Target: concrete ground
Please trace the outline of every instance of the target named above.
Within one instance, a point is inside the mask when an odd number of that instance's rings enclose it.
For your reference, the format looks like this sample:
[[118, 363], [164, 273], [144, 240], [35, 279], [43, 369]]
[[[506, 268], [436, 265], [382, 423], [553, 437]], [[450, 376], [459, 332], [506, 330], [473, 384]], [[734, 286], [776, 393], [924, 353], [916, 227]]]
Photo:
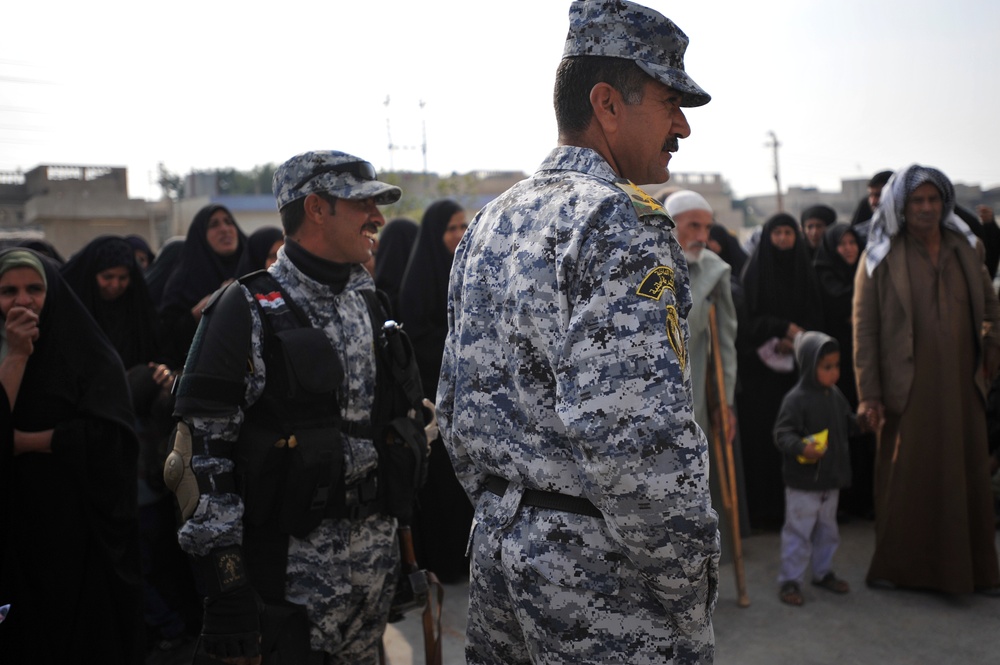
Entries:
[[[754, 535], [743, 541], [749, 608], [738, 607], [733, 565], [723, 566], [719, 602], [714, 615], [716, 638], [716, 665], [765, 665], [792, 663], [799, 665], [907, 665], [992, 664], [1000, 662], [1000, 648], [995, 641], [1000, 624], [1000, 598], [973, 595], [956, 597], [922, 592], [872, 590], [863, 583], [874, 544], [873, 522], [857, 521], [841, 526], [842, 543], [834, 562], [837, 574], [851, 584], [851, 593], [840, 596], [807, 584], [803, 589], [806, 603], [798, 608], [782, 604], [777, 596], [779, 537], [777, 533]], [[466, 620], [468, 584], [445, 586], [443, 660], [446, 665], [465, 663], [463, 649]], [[384, 640], [391, 665], [424, 665], [422, 627], [419, 613], [410, 613], [404, 621], [390, 625]]]

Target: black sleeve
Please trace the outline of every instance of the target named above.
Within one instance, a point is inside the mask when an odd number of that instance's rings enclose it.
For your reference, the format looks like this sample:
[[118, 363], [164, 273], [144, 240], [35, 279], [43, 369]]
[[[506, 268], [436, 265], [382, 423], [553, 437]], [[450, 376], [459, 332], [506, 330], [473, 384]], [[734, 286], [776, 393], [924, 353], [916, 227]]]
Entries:
[[240, 283], [235, 282], [216, 294], [207, 305], [188, 354], [184, 374], [180, 377], [176, 393], [175, 415], [181, 417], [192, 414], [208, 417], [226, 417], [235, 413], [243, 401], [246, 376], [252, 352], [252, 321], [250, 307]]

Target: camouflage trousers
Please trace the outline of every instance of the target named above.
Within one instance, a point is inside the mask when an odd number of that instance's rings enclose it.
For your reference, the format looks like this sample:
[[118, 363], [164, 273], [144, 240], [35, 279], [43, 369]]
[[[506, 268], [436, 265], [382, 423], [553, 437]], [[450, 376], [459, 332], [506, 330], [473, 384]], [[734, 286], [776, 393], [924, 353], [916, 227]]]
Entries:
[[360, 521], [326, 519], [304, 539], [290, 538], [286, 588], [286, 600], [306, 607], [311, 626], [311, 649], [328, 653], [327, 665], [351, 664], [374, 665], [378, 662], [377, 650], [385, 629], [399, 568], [399, 551], [396, 538], [396, 519], [374, 515]]
[[601, 519], [523, 505], [505, 527], [494, 518], [500, 512], [500, 497], [485, 491], [479, 502], [471, 540], [472, 564], [466, 655], [469, 665], [553, 665], [612, 664], [647, 665], [711, 663], [714, 657], [714, 635], [710, 625], [699, 635], [684, 635], [676, 627], [666, 610], [643, 582], [636, 568], [617, 550]]

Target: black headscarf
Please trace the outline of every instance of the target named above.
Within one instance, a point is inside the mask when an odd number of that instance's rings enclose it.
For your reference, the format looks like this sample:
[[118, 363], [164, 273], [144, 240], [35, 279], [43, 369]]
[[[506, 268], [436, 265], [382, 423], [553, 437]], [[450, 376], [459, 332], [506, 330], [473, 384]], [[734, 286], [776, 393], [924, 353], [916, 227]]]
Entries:
[[247, 237], [236, 225], [239, 242], [237, 250], [230, 256], [224, 257], [215, 253], [207, 241], [207, 235], [209, 220], [216, 211], [222, 210], [235, 219], [227, 208], [219, 204], [211, 204], [201, 209], [195, 216], [188, 231], [177, 268], [167, 281], [160, 306], [161, 311], [174, 305], [190, 309], [205, 296], [215, 291], [227, 280], [237, 277], [237, 269], [241, 256], [247, 246]]
[[140, 251], [146, 254], [147, 258], [147, 267], [152, 264], [156, 257], [156, 255], [144, 238], [140, 236], [132, 234], [125, 237], [125, 239], [135, 251]]
[[840, 297], [853, 294], [855, 273], [859, 261], [849, 265], [838, 252], [837, 247], [845, 234], [851, 234], [858, 244], [859, 252], [859, 257], [864, 248], [864, 244], [858, 233], [847, 223], [842, 222], [830, 226], [825, 232], [814, 261], [814, 268], [821, 287], [826, 294], [833, 297]]
[[850, 224], [853, 227], [868, 221], [872, 218], [874, 212], [867, 197], [860, 199], [852, 216]]
[[[803, 238], [796, 220], [788, 214], [780, 213], [770, 218], [763, 227], [758, 245], [746, 264], [743, 275], [743, 281], [748, 312], [751, 316], [762, 314], [790, 321], [807, 330], [822, 330], [824, 325], [821, 291]], [[771, 241], [771, 231], [781, 226], [790, 227], [795, 235], [795, 244], [790, 250], [779, 250]]]
[[[61, 269], [62, 276], [97, 322], [116, 350], [126, 368], [152, 361], [156, 356], [155, 310], [142, 273], [134, 257], [134, 246], [125, 239], [117, 236], [101, 236], [92, 241], [70, 259]], [[128, 269], [130, 278], [129, 285], [125, 292], [114, 301], [106, 301], [101, 298], [96, 275], [108, 268], [123, 267]]]
[[246, 248], [241, 257], [236, 272], [237, 276], [242, 276], [265, 268], [265, 263], [271, 248], [276, 242], [283, 240], [284, 234], [281, 228], [270, 226], [266, 226], [253, 231], [248, 238]]
[[406, 218], [397, 218], [390, 221], [379, 234], [379, 249], [375, 259], [375, 286], [387, 294], [392, 305], [394, 315], [399, 313], [398, 298], [404, 274], [417, 237], [419, 228], [415, 222]]
[[410, 256], [400, 289], [399, 304], [399, 315], [414, 345], [422, 377], [425, 393], [429, 396], [435, 394], [447, 332], [447, 288], [453, 257], [445, 245], [443, 238], [451, 217], [463, 209], [455, 200], [443, 199], [431, 204], [424, 213], [414, 246]]
[[26, 240], [19, 243], [19, 246], [31, 249], [37, 253], [51, 259], [58, 265], [62, 265], [65, 261], [61, 255], [51, 243], [45, 240]]
[[731, 234], [721, 224], [713, 224], [709, 230], [710, 238], [720, 245], [719, 256], [730, 265], [733, 275], [738, 276], [741, 274], [748, 257], [746, 253], [740, 245], [738, 239]]

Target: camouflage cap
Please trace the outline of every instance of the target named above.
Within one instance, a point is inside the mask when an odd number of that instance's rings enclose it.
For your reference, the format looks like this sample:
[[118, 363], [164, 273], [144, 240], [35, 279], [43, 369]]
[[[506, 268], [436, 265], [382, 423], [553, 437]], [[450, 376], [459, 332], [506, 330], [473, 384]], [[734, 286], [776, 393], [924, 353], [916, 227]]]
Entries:
[[569, 15], [570, 24], [563, 57], [582, 56], [603, 56], [630, 59], [653, 78], [670, 87], [683, 93], [681, 106], [692, 107], [707, 104], [712, 98], [688, 76], [684, 69], [683, 58], [689, 39], [672, 21], [652, 9], [624, 0], [576, 0], [570, 4]]
[[377, 180], [375, 169], [370, 163], [349, 154], [337, 151], [311, 151], [294, 156], [279, 166], [273, 175], [273, 190], [279, 212], [285, 205], [314, 193], [326, 192], [335, 197], [355, 200], [373, 198], [378, 205], [394, 204], [401, 196], [401, 188]]

